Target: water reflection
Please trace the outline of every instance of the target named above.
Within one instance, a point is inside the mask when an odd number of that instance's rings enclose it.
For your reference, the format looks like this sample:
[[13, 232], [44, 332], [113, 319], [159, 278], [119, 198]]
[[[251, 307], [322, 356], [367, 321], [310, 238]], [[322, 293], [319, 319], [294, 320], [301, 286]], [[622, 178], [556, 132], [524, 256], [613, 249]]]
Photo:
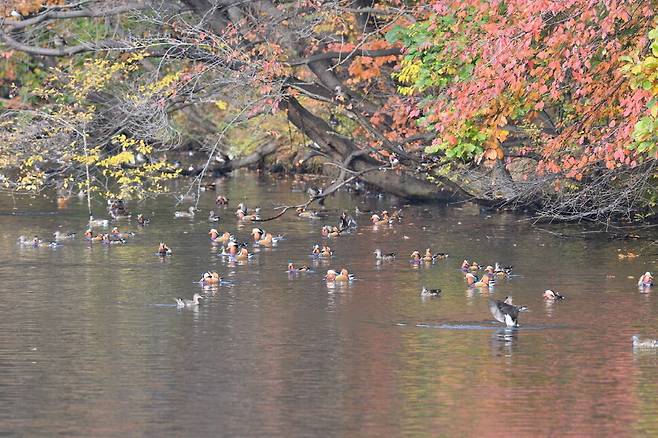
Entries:
[[511, 357], [518, 339], [519, 328], [505, 327], [495, 330], [491, 336], [492, 354], [496, 356], [500, 356]]
[[[207, 240], [211, 226], [234, 233], [251, 248], [250, 224], [238, 223], [229, 207], [219, 224], [208, 224], [206, 212], [214, 207], [215, 192], [201, 196], [197, 219], [173, 221], [174, 204], [162, 199], [128, 207], [148, 213], [149, 226], [139, 229], [133, 220], [121, 221], [121, 229], [137, 232], [126, 245], [108, 246], [67, 240], [59, 249], [15, 246], [17, 235], [50, 235], [55, 229], [81, 231], [85, 224], [85, 205], [73, 198], [64, 210], [42, 197], [17, 206], [24, 214], [0, 216], [0, 274], [3, 296], [0, 302], [0, 433], [9, 436], [397, 436], [534, 436], [658, 435], [658, 356], [655, 351], [633, 351], [629, 340], [632, 333], [658, 338], [658, 304], [650, 290], [638, 290], [629, 275], [652, 270], [653, 260], [643, 256], [619, 262], [616, 243], [606, 239], [568, 240], [537, 232], [511, 214], [483, 216], [477, 207], [407, 206], [403, 224], [373, 228], [362, 215], [357, 232], [331, 240], [320, 239], [319, 226], [337, 224], [340, 210], [390, 210], [396, 200], [356, 197], [341, 192], [327, 201], [326, 217], [319, 223], [292, 215], [262, 225], [271, 233], [289, 236], [274, 249], [252, 248], [256, 256], [245, 262], [220, 256], [221, 247]], [[307, 195], [291, 191], [292, 182], [249, 177], [221, 181], [219, 193], [270, 212], [275, 205], [300, 203]], [[515, 266], [512, 278], [497, 278], [496, 288], [467, 288], [458, 262], [465, 259], [491, 264], [499, 259]], [[530, 308], [519, 329], [506, 328], [491, 320], [486, 300], [507, 297]], [[410, 265], [408, 255], [420, 247], [450, 253], [450, 258], [431, 264]], [[358, 280], [348, 283], [328, 283], [322, 278], [327, 269], [342, 267], [357, 274]], [[197, 291], [206, 298], [198, 308], [176, 309], [174, 297], [191, 297]], [[308, 258], [312, 244], [329, 242], [335, 255], [329, 259]], [[399, 253], [398, 259], [378, 265], [372, 253], [376, 248]], [[310, 266], [314, 272], [289, 277], [285, 269], [289, 261]], [[226, 280], [217, 285], [198, 285], [204, 271], [216, 271]], [[152, 255], [164, 236], [175, 255], [163, 259]], [[567, 294], [565, 302], [549, 303], [541, 295], [548, 288]], [[440, 299], [419, 299], [422, 285], [443, 290]], [[641, 253], [641, 242], [628, 242], [625, 251]], [[0, 201], [0, 210], [14, 208], [11, 202]]]

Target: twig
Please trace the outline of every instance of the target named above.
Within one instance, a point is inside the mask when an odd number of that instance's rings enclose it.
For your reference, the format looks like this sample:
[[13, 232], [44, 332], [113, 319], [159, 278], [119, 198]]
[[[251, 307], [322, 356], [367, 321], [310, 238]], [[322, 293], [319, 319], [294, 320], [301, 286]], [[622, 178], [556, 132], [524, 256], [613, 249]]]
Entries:
[[[378, 166], [369, 168], [356, 172], [341, 166], [341, 172], [342, 176], [346, 172], [353, 172], [352, 176], [341, 181], [337, 180], [330, 186], [320, 194], [310, 197], [310, 199], [304, 203], [295, 205], [289, 205], [277, 207], [276, 209], [282, 209], [282, 211], [271, 217], [263, 219], [255, 219], [254, 222], [265, 222], [280, 218], [282, 216], [290, 209], [306, 208], [313, 202], [327, 197], [335, 192], [344, 185], [349, 183], [367, 173], [379, 170], [379, 171], [391, 169], [391, 166]], [[351, 162], [352, 160], [362, 154], [357, 154], [353, 153], [349, 155], [345, 161]], [[326, 163], [329, 164], [337, 164], [335, 163]]]

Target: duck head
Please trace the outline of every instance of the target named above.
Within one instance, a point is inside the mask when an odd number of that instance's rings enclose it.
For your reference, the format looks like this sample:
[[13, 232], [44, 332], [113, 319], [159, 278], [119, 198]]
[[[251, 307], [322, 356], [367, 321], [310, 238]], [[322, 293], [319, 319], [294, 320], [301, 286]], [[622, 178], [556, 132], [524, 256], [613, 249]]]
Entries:
[[413, 251], [410, 256], [411, 259], [415, 261], [419, 261], [421, 259], [420, 252], [418, 251]]
[[217, 230], [213, 228], [208, 233], [211, 239], [214, 240], [218, 238], [219, 236], [219, 234]]
[[379, 215], [375, 214], [373, 214], [370, 218], [370, 220], [373, 224], [379, 222], [381, 219]]
[[337, 275], [338, 275], [336, 271], [329, 269], [324, 277], [327, 281], [333, 281], [335, 280]]
[[262, 239], [265, 232], [263, 229], [259, 228], [253, 228], [251, 234], [255, 242]]

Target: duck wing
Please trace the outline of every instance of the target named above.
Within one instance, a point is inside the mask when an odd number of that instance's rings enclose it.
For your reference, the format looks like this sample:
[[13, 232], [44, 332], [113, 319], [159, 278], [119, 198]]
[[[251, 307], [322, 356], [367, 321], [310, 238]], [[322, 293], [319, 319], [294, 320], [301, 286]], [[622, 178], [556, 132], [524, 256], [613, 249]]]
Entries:
[[493, 316], [495, 320], [502, 323], [506, 323], [505, 319], [505, 315], [501, 309], [501, 304], [505, 304], [499, 301], [494, 301], [493, 299], [489, 299], [488, 304], [491, 315]]
[[511, 304], [508, 304], [502, 301], [495, 301], [489, 298], [489, 310], [491, 314], [496, 320], [500, 322], [507, 323], [504, 315], [509, 315], [515, 322], [519, 316], [519, 311], [526, 309], [523, 307], [515, 306]]

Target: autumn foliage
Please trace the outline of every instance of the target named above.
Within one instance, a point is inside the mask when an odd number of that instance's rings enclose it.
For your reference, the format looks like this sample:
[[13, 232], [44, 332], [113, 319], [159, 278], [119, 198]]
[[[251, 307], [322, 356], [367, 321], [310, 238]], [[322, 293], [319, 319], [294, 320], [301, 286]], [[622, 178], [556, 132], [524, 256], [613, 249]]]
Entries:
[[[580, 197], [576, 204], [552, 206], [558, 218], [596, 217], [653, 208], [657, 200], [655, 166], [658, 150], [658, 22], [654, 3], [625, 0], [444, 0], [409, 2], [399, 0], [269, 1], [227, 3], [213, 10], [211, 2], [184, 0], [139, 9], [141, 15], [93, 21], [98, 28], [112, 23], [132, 38], [110, 51], [98, 47], [76, 56], [66, 68], [72, 74], [90, 58], [106, 59], [109, 67], [131, 53], [144, 53], [137, 72], [125, 80], [135, 84], [108, 89], [147, 119], [152, 112], [171, 119], [174, 130], [181, 130], [180, 119], [197, 125], [207, 143], [219, 144], [237, 122], [287, 117], [289, 126], [262, 130], [275, 139], [304, 135], [325, 160], [341, 163], [349, 156], [354, 170], [384, 165], [396, 171], [363, 178], [382, 188], [410, 197], [430, 198], [433, 192], [426, 190], [428, 180], [462, 197], [489, 203], [547, 205], [555, 198]], [[5, 39], [5, 91], [15, 82], [31, 87], [45, 76], [39, 67], [22, 71], [17, 52], [31, 52], [17, 42]], [[61, 7], [66, 2], [14, 0], [0, 12], [14, 20], [42, 14]], [[51, 49], [54, 40], [49, 38], [56, 26], [47, 25], [25, 43]], [[75, 36], [73, 21], [53, 20], [57, 27]], [[125, 1], [92, 2], [111, 11], [126, 5]], [[624, 204], [605, 207], [617, 198], [629, 200]], [[594, 200], [595, 194], [604, 190], [609, 196]], [[206, 129], [209, 116], [218, 130]], [[92, 33], [76, 21], [86, 38]]]

